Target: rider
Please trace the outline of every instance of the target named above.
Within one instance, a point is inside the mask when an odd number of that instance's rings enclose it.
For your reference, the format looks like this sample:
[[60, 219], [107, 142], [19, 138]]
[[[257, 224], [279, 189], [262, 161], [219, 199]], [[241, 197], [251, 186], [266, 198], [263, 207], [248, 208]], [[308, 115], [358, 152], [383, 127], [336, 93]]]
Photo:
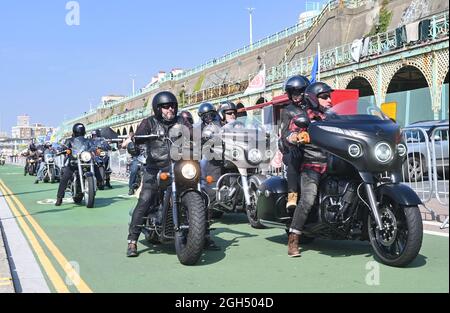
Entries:
[[290, 101], [289, 105], [283, 108], [281, 112], [281, 136], [280, 149], [283, 155], [283, 162], [287, 167], [288, 197], [286, 208], [292, 210], [296, 207], [298, 198], [298, 183], [299, 171], [302, 155], [302, 151], [297, 145], [296, 136], [289, 137], [291, 132], [289, 128], [291, 122], [296, 115], [300, 114], [305, 111], [304, 94], [305, 90], [310, 84], [309, 80], [303, 76], [297, 75], [289, 78], [285, 84], [284, 89], [288, 96]]
[[50, 142], [46, 142], [43, 147], [44, 151], [43, 156], [44, 160], [43, 161], [39, 163], [39, 168], [37, 172], [37, 178], [35, 182], [36, 185], [37, 183], [38, 185], [39, 181], [43, 181], [44, 177], [44, 171], [46, 164], [45, 159], [45, 155], [54, 153], [54, 151]]
[[[78, 168], [70, 162], [72, 157], [66, 156], [64, 161], [64, 165], [61, 170], [61, 176], [58, 189], [56, 202], [55, 205], [60, 206], [62, 202], [68, 183], [72, 179], [74, 171]], [[86, 133], [85, 126], [81, 123], [76, 123], [72, 129], [72, 137], [66, 140], [64, 144], [65, 148], [70, 149], [72, 148], [73, 143], [75, 139], [83, 139]]]
[[[134, 257], [138, 256], [137, 247], [137, 241], [141, 232], [141, 227], [144, 223], [144, 219], [157, 201], [158, 190], [157, 175], [159, 171], [165, 169], [169, 171], [170, 162], [169, 158], [170, 154], [169, 148], [163, 139], [157, 139], [150, 141], [144, 139], [134, 138], [137, 145], [146, 143], [147, 147], [147, 158], [146, 169], [143, 175], [143, 185], [138, 202], [133, 212], [132, 218], [129, 229], [127, 255], [129, 257]], [[169, 132], [176, 124], [181, 124], [181, 120], [177, 118], [178, 102], [174, 94], [166, 90], [155, 95], [152, 102], [152, 106], [154, 115], [143, 120], [136, 130], [136, 136], [139, 136], [159, 133], [169, 134]]]
[[[133, 195], [138, 187], [137, 184], [137, 180], [139, 168], [139, 163], [138, 158], [140, 154], [140, 149], [136, 149], [132, 140], [134, 136], [134, 132], [130, 132], [128, 135], [127, 139], [122, 142], [121, 148], [126, 149], [127, 149], [127, 151], [131, 156], [131, 160], [129, 164], [129, 174], [130, 172], [129, 181], [129, 190], [128, 195]], [[133, 143], [131, 146], [128, 145], [132, 143]]]
[[[289, 136], [297, 136], [297, 141], [301, 144], [303, 152], [303, 160], [301, 166], [301, 190], [300, 199], [294, 213], [292, 222], [289, 230], [288, 249], [288, 254], [291, 258], [300, 256], [298, 243], [308, 216], [315, 201], [318, 191], [318, 187], [321, 176], [326, 172], [327, 164], [327, 155], [322, 149], [310, 143], [309, 136], [305, 129], [300, 129], [292, 122], [290, 126], [293, 130]], [[312, 123], [316, 121], [320, 121], [324, 119], [326, 110], [332, 106], [331, 97], [332, 88], [327, 84], [320, 82], [316, 82], [307, 87], [304, 93], [308, 108], [306, 113], [301, 113]]]
[[21, 155], [26, 156], [26, 161], [24, 169], [24, 176], [26, 176], [28, 172], [29, 160], [33, 160], [32, 159], [36, 160], [37, 156], [37, 149], [34, 138], [33, 140], [32, 138], [30, 145], [29, 143], [28, 150], [24, 153]]
[[[107, 188], [112, 189], [110, 182], [110, 178], [109, 174], [111, 173], [109, 158], [110, 157], [106, 154], [104, 158], [105, 180], [103, 185], [103, 179], [100, 173], [98, 165], [94, 163], [94, 169], [97, 181], [99, 184], [99, 190], [103, 190], [104, 186], [109, 187]], [[93, 142], [93, 147], [100, 149], [106, 152], [112, 150], [111, 146], [107, 143], [105, 139], [101, 137], [101, 129], [96, 130], [91, 132], [91, 138]]]

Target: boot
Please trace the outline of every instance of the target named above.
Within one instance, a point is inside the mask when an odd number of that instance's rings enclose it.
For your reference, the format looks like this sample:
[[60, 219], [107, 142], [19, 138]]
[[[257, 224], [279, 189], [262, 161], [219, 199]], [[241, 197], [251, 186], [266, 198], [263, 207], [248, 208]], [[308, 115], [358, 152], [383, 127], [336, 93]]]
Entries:
[[132, 188], [130, 189], [129, 190], [128, 195], [130, 195], [130, 196], [134, 194], [134, 189]]
[[294, 233], [290, 233], [288, 239], [288, 256], [291, 257], [298, 257], [300, 256], [299, 247], [299, 239], [300, 235]]
[[136, 242], [130, 242], [128, 243], [127, 252], [127, 257], [137, 257], [138, 255], [137, 250], [137, 246]]
[[286, 206], [287, 211], [288, 210], [295, 210], [295, 208], [297, 205], [298, 194], [295, 192], [289, 192], [288, 194], [288, 198]]
[[112, 189], [113, 188], [110, 183], [110, 180], [106, 180], [105, 186], [110, 189]]
[[63, 199], [61, 198], [57, 198], [56, 201], [55, 206], [61, 206], [61, 205], [63, 201]]

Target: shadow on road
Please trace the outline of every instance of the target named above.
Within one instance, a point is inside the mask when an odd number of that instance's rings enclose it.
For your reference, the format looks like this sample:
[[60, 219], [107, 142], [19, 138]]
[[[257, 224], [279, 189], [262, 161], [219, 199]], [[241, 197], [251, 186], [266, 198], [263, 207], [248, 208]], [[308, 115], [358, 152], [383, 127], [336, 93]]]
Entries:
[[[302, 254], [306, 254], [309, 251], [317, 251], [319, 254], [331, 257], [348, 257], [358, 255], [368, 258], [374, 258], [377, 262], [382, 263], [382, 262], [373, 252], [372, 247], [368, 241], [334, 240], [316, 239], [312, 242], [307, 244], [300, 244], [300, 250]], [[426, 263], [426, 257], [420, 254], [419, 254], [414, 261], [409, 264], [406, 268], [415, 268], [424, 266]], [[286, 246], [286, 255], [287, 253], [287, 234], [282, 234], [282, 235], [265, 238], [272, 242], [282, 244]]]
[[[197, 264], [197, 266], [213, 264], [225, 258], [227, 250], [232, 248], [234, 246], [239, 246], [239, 239], [246, 238], [254, 237], [258, 235], [237, 231], [226, 228], [218, 228], [211, 232], [212, 233], [212, 237], [217, 246], [219, 246], [221, 250], [215, 251], [208, 250], [204, 250], [201, 257]], [[140, 254], [146, 253], [153, 254], [158, 254], [162, 253], [172, 255], [176, 254], [175, 246], [173, 242], [169, 243], [159, 244], [153, 244], [143, 239], [138, 242], [147, 248], [142, 250], [138, 250]], [[222, 233], [237, 235], [230, 240], [226, 240], [216, 236]]]

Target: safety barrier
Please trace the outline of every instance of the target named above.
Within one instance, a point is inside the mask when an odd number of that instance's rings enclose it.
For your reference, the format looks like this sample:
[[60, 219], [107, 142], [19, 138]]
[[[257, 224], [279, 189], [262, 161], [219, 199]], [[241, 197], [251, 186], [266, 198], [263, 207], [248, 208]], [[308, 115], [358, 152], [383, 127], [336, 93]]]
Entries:
[[[420, 197], [426, 207], [432, 214], [436, 214], [432, 209], [427, 207], [427, 203], [435, 199], [442, 205], [448, 207], [449, 203], [449, 190], [448, 181], [449, 161], [448, 138], [449, 126], [441, 126], [436, 128], [429, 134], [422, 128], [406, 128], [403, 133], [405, 142], [407, 146], [407, 157], [405, 162], [402, 167], [403, 181], [411, 186]], [[441, 226], [442, 229], [448, 225], [448, 217]]]

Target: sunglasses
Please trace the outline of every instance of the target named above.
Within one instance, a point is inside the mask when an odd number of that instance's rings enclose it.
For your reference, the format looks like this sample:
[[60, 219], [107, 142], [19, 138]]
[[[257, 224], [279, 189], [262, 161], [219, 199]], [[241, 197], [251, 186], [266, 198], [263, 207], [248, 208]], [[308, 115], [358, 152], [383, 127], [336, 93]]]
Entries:
[[161, 107], [166, 110], [171, 109], [175, 109], [175, 104], [171, 104], [173, 103], [169, 104], [163, 104]]
[[321, 94], [317, 96], [317, 97], [321, 99], [326, 100], [331, 98], [331, 95], [328, 93], [323, 93], [325, 94]]
[[234, 111], [228, 111], [224, 113], [227, 115], [236, 115], [236, 112]]

